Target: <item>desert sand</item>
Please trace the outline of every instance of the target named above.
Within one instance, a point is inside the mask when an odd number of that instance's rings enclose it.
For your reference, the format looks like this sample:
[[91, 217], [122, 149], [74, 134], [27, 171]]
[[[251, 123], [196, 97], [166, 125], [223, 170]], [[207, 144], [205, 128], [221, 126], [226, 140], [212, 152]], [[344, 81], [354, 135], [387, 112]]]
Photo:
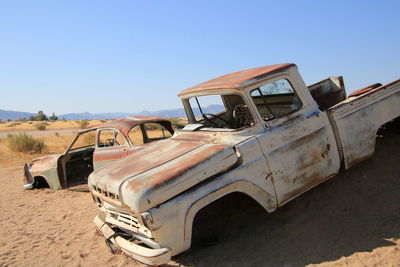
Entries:
[[[384, 137], [377, 139], [376, 154], [371, 158], [347, 171], [341, 171], [339, 175], [307, 192], [270, 215], [246, 198], [225, 199], [219, 202], [211, 209], [205, 210], [196, 222], [192, 248], [186, 252], [173, 258], [169, 265], [176, 266], [366, 266], [400, 266], [400, 131], [384, 131]], [[0, 164], [0, 181], [2, 192], [0, 196], [0, 266], [144, 266], [125, 255], [112, 255], [92, 222], [98, 211], [89, 193], [75, 192], [64, 190], [54, 192], [48, 189], [22, 191], [22, 166], [26, 158], [22, 157], [8, 158], [3, 152]], [[216, 246], [202, 247], [203, 239], [214, 235], [220, 240]]]

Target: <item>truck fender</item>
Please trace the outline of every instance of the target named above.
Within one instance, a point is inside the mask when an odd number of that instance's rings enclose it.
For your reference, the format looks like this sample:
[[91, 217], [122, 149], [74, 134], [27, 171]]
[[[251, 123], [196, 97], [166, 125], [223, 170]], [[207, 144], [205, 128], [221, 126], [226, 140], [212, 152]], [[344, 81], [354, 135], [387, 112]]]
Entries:
[[207, 206], [217, 200], [229, 194], [234, 193], [242, 193], [248, 196], [254, 200], [258, 203], [268, 212], [273, 212], [277, 208], [277, 204], [276, 197], [267, 192], [257, 185], [246, 180], [236, 180], [229, 184], [217, 189], [192, 203], [192, 204], [187, 211], [185, 218], [185, 226], [184, 239], [186, 244], [190, 247], [190, 245], [192, 234], [193, 221], [197, 213], [203, 208]]

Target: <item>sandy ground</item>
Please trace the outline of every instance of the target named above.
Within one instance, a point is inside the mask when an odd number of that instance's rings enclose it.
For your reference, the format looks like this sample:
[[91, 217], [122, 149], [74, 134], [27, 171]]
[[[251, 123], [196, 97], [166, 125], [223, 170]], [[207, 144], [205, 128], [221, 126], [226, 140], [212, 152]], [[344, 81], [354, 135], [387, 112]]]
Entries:
[[[226, 198], [218, 202], [211, 208], [203, 211], [196, 222], [192, 246], [190, 250], [174, 258], [168, 265], [179, 266], [298, 266], [312, 265], [331, 266], [400, 266], [400, 133], [386, 132], [384, 138], [378, 138], [375, 156], [348, 171], [343, 171], [336, 177], [320, 185], [299, 197], [272, 214], [268, 214], [252, 202], [245, 198]], [[28, 191], [22, 191], [22, 169], [23, 159], [15, 159], [9, 164], [0, 166], [0, 183], [3, 192], [0, 196], [0, 266], [136, 266], [141, 264], [123, 255], [112, 255], [107, 248], [102, 237], [97, 233], [92, 222], [97, 210], [89, 194], [65, 190], [53, 192], [47, 189]], [[208, 247], [202, 247], [203, 239], [215, 235], [219, 240], [219, 245]]]

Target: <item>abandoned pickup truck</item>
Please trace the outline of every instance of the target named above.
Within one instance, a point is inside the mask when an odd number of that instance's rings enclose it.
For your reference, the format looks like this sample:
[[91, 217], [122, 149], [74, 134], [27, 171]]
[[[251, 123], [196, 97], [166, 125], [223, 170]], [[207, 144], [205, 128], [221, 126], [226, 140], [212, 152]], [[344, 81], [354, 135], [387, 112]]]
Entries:
[[82, 190], [87, 191], [87, 178], [92, 171], [98, 169], [115, 160], [125, 156], [140, 148], [143, 144], [167, 138], [173, 135], [174, 132], [168, 120], [156, 117], [150, 117], [139, 116], [135, 117], [128, 117], [100, 124], [84, 130], [80, 131], [64, 153], [46, 156], [35, 159], [24, 165], [24, 189], [28, 189], [44, 187], [49, 187], [54, 190], [68, 188], [75, 190]]
[[[194, 218], [199, 211], [218, 199], [233, 193], [242, 193], [255, 200], [268, 212], [272, 212], [292, 199], [337, 174], [341, 166], [347, 169], [372, 155], [374, 151], [376, 133], [380, 126], [400, 116], [400, 80], [381, 86], [371, 86], [347, 98], [342, 77], [332, 77], [307, 87], [294, 64], [281, 64], [246, 70], [230, 74], [199, 84], [180, 93], [189, 123], [169, 139], [160, 141], [157, 145], [150, 144], [136, 153], [119, 160], [91, 174], [88, 181], [90, 190], [96, 203], [102, 212], [93, 220], [106, 238], [106, 242], [112, 250], [121, 251], [146, 264], [162, 264], [168, 262], [170, 257], [190, 248]], [[220, 109], [210, 113], [208, 107], [219, 102]]]

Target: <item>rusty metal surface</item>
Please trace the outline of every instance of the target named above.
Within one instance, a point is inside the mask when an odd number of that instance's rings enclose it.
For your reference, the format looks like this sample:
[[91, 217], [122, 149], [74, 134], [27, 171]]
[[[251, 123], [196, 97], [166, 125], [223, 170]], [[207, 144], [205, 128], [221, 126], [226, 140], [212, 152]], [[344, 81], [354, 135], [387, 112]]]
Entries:
[[205, 144], [192, 152], [170, 161], [163, 166], [158, 167], [134, 177], [123, 184], [122, 189], [123, 198], [135, 211], [142, 212], [156, 205], [158, 205], [188, 189], [217, 174], [224, 173], [237, 163], [238, 159], [233, 149], [223, 145], [215, 145]]
[[101, 152], [95, 150], [93, 154], [93, 160], [94, 168], [95, 170], [100, 168], [111, 162], [121, 158], [127, 155], [128, 155], [128, 151], [133, 150], [133, 147], [123, 146], [117, 146], [115, 147], [103, 148], [102, 147]]
[[53, 154], [55, 155], [42, 156], [44, 157], [37, 158], [31, 161], [31, 163], [35, 163], [32, 165], [31, 172], [35, 173], [36, 172], [37, 172], [53, 167], [55, 162], [56, 162], [60, 155], [61, 154]]
[[380, 83], [375, 83], [373, 84], [368, 86], [361, 89], [356, 90], [349, 95], [348, 97], [353, 97], [361, 95], [381, 86], [383, 85]]
[[115, 128], [121, 131], [124, 135], [128, 135], [128, 132], [133, 128], [141, 124], [146, 123], [160, 123], [164, 125], [169, 125], [168, 129], [172, 129], [170, 125], [172, 124], [166, 119], [154, 116], [128, 116], [130, 117], [126, 117], [118, 119], [108, 122], [95, 125], [89, 128], [90, 129], [105, 128]]
[[162, 168], [159, 168], [153, 172], [149, 177], [145, 176], [139, 178], [141, 179], [134, 179], [129, 181], [126, 185], [126, 189], [135, 193], [149, 188], [161, 186], [165, 183], [172, 179], [177, 177], [187, 171], [193, 168], [197, 165], [212, 157], [226, 148], [226, 145], [209, 145], [202, 149], [198, 149], [201, 151], [196, 151], [196, 153], [191, 153], [187, 155], [184, 159], [171, 161], [168, 167], [168, 171]]
[[[104, 185], [118, 183], [130, 177], [169, 161], [188, 152], [201, 146], [203, 143], [195, 142], [181, 142], [165, 140], [166, 141], [160, 141], [156, 143], [150, 143], [137, 150], [135, 150], [128, 156], [118, 161], [104, 169], [93, 172], [96, 176], [96, 181], [95, 185], [101, 187], [100, 185]], [[110, 190], [118, 192], [118, 187], [117, 190]]]
[[232, 89], [236, 88], [237, 89], [243, 88], [257, 82], [262, 79], [271, 74], [280, 71], [296, 65], [292, 63], [287, 63], [285, 64], [280, 64], [261, 67], [249, 69], [225, 75], [219, 77], [199, 84], [182, 91], [178, 95], [180, 96], [189, 93], [205, 90]]
[[29, 171], [31, 173], [32, 177], [43, 177], [46, 181], [50, 187], [50, 188], [54, 190], [61, 189], [61, 184], [58, 175], [57, 169], [58, 159], [59, 159], [61, 155], [59, 154], [55, 154], [53, 155], [46, 156], [38, 158], [37, 158], [31, 161]]
[[348, 99], [329, 109], [329, 113], [333, 125], [341, 142], [343, 153], [343, 159], [347, 169], [371, 156], [374, 152], [375, 147], [376, 133], [381, 126], [391, 120], [400, 116], [400, 79], [395, 81], [368, 91], [360, 95]]
[[[131, 191], [137, 192], [142, 190], [146, 191], [146, 188], [156, 187], [167, 182], [202, 162], [225, 149], [227, 145], [217, 145], [205, 144], [204, 142], [182, 141], [168, 139], [161, 141], [148, 144], [132, 152], [126, 157], [104, 168], [94, 172], [89, 178], [89, 183], [108, 191], [118, 194], [120, 186], [125, 180], [130, 179], [128, 188]], [[164, 168], [156, 168], [161, 165], [168, 165]], [[131, 179], [137, 176], [141, 178]]]
[[[153, 116], [131, 116], [96, 125], [80, 131], [61, 158], [59, 165], [58, 160], [61, 155], [59, 154], [37, 158], [31, 161], [29, 165], [29, 173], [34, 177], [43, 177], [53, 190], [60, 189], [68, 187], [64, 177], [59, 176], [66, 176], [65, 163], [71, 158], [67, 156], [72, 152], [70, 150], [74, 143], [80, 135], [84, 134], [90, 131], [95, 131], [96, 129], [107, 128], [117, 129], [123, 134], [125, 139], [129, 140], [128, 134], [131, 129], [139, 125], [146, 123], [158, 123], [164, 126], [172, 135], [173, 131], [170, 121], [165, 119]], [[130, 143], [126, 143], [125, 146], [117, 146], [102, 148], [96, 147], [95, 151], [93, 154], [93, 164], [96, 169], [104, 166], [135, 151], [137, 151], [138, 147], [132, 147]], [[27, 177], [23, 178], [28, 181]]]
[[[238, 129], [215, 129], [211, 127], [199, 127], [195, 124], [178, 132], [170, 139], [146, 145], [134, 151], [129, 151], [130, 155], [91, 174], [89, 180], [90, 189], [98, 187], [103, 194], [101, 198], [108, 203], [105, 196], [119, 194], [110, 208], [122, 212], [120, 205], [126, 205], [138, 220], [138, 224], [143, 230], [142, 234], [157, 243], [159, 247], [169, 247], [173, 256], [190, 248], [193, 221], [197, 212], [219, 198], [234, 192], [244, 193], [256, 201], [270, 213], [307, 190], [334, 176], [339, 170], [343, 159], [346, 167], [350, 166], [372, 154], [375, 142], [375, 134], [379, 126], [400, 115], [400, 80], [387, 85], [366, 90], [360, 95], [345, 99], [344, 85], [341, 78], [327, 79], [314, 86], [314, 96], [320, 96], [321, 103], [327, 107], [335, 105], [326, 110], [321, 110], [293, 64], [283, 64], [253, 69], [226, 75], [185, 90], [180, 93], [185, 102], [189, 97], [235, 91], [243, 97], [245, 104], [253, 111], [254, 123], [251, 127]], [[302, 104], [300, 108], [285, 116], [264, 121], [251, 96], [251, 91], [257, 86], [263, 85], [278, 79], [287, 79], [292, 85]], [[121, 227], [110, 223], [110, 227]], [[185, 106], [189, 113], [191, 107]]]

